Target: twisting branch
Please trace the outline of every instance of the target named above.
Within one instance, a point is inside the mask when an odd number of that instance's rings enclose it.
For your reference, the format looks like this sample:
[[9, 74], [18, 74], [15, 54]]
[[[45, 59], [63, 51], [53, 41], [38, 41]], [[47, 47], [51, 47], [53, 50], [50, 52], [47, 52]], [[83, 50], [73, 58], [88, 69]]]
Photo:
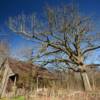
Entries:
[[57, 50], [53, 51], [44, 53], [41, 57], [51, 55], [55, 54], [61, 51], [62, 50]]
[[100, 48], [100, 46], [95, 46], [97, 47], [92, 47], [87, 49], [83, 51], [82, 55], [83, 55], [88, 52], [93, 50], [98, 49]]

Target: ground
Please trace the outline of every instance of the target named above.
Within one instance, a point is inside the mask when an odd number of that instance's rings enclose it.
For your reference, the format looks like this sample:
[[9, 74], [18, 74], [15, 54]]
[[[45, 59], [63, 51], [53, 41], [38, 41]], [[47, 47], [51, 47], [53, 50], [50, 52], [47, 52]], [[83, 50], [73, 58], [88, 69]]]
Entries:
[[75, 92], [68, 93], [70, 92], [68, 92], [61, 94], [53, 96], [55, 95], [36, 95], [38, 94], [34, 95], [33, 94], [29, 95], [25, 95], [25, 99], [24, 96], [20, 96], [15, 98], [10, 98], [8, 99], [4, 98], [0, 99], [1, 100], [100, 100], [100, 91], [92, 92], [94, 91], [90, 92], [86, 92], [77, 91]]

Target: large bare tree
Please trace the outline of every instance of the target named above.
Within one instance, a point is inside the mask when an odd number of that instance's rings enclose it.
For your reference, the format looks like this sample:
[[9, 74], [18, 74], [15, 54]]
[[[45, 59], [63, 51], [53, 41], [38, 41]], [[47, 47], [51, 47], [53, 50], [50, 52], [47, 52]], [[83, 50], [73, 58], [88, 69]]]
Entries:
[[[87, 75], [87, 67], [92, 66], [90, 65], [86, 65], [84, 61], [88, 54], [88, 53], [92, 51], [100, 48], [99, 42], [100, 43], [99, 38], [100, 40], [100, 33], [98, 36], [92, 32], [92, 24], [90, 20], [92, 18], [88, 17], [87, 17], [79, 13], [74, 6], [65, 6], [61, 8], [53, 8], [47, 7], [45, 15], [46, 15], [46, 17], [36, 16], [34, 14], [30, 16], [26, 16], [23, 14], [20, 16], [14, 17], [10, 17], [8, 23], [9, 23], [9, 27], [12, 31], [27, 37], [28, 38], [39, 44], [40, 45], [38, 45], [40, 49], [37, 51], [37, 55], [36, 57], [40, 59], [38, 61], [42, 63], [43, 65], [47, 65], [51, 63], [64, 63], [67, 67], [67, 68], [80, 73], [84, 83], [85, 90], [89, 90], [88, 91], [92, 90], [89, 79]], [[96, 66], [95, 63], [94, 66]]]

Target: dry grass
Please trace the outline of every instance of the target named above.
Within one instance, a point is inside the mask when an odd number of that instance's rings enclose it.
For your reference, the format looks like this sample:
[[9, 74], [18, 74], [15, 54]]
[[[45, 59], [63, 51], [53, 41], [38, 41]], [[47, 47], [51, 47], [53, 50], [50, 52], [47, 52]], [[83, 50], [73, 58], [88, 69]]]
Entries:
[[100, 100], [100, 91], [85, 92], [79, 91], [73, 91], [59, 90], [55, 90], [57, 91], [51, 90], [53, 91], [38, 91], [40, 92], [35, 91], [33, 92], [24, 94], [24, 96], [19, 96], [24, 98], [20, 99], [17, 99], [19, 98], [13, 99], [15, 97], [6, 96], [6, 98], [2, 99], [0, 99], [1, 100]]
[[32, 94], [29, 96], [27, 97], [26, 95], [26, 100], [100, 100], [100, 92], [99, 91], [93, 92], [83, 92], [79, 91], [75, 92], [69, 91], [71, 92], [65, 91], [61, 91], [63, 90], [59, 91], [59, 93], [53, 93], [52, 91], [52, 93], [48, 95], [48, 92], [47, 94], [45, 93], [44, 92], [45, 95], [40, 94], [42, 95], [38, 94], [32, 95]]

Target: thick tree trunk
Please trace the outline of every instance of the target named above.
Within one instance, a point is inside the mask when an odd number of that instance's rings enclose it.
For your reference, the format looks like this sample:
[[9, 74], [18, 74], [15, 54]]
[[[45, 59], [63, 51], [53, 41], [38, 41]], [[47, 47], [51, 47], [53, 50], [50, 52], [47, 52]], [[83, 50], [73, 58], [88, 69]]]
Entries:
[[91, 85], [87, 74], [86, 72], [80, 72], [84, 85], [85, 91], [92, 91]]

